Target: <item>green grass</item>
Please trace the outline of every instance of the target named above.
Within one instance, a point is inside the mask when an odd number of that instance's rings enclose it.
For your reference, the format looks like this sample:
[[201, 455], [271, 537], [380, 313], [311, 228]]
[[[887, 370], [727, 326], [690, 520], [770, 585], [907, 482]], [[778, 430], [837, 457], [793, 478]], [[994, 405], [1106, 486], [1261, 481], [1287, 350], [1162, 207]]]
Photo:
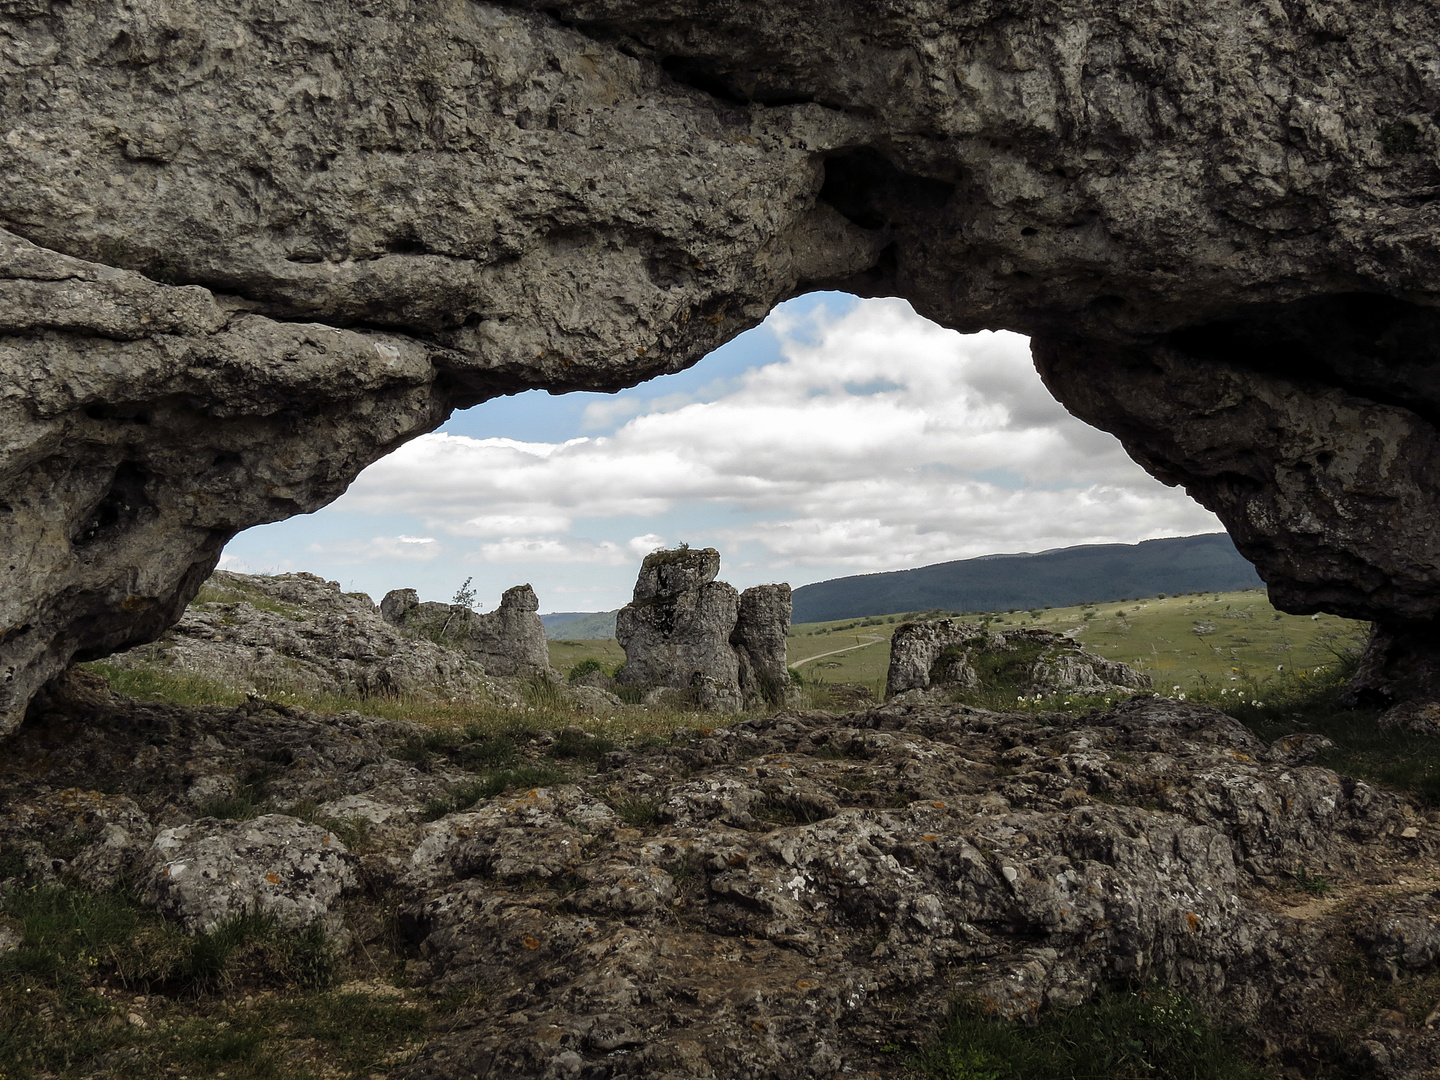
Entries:
[[278, 614], [295, 621], [304, 621], [307, 617], [304, 610], [296, 606], [277, 601], [258, 588], [250, 588], [240, 584], [223, 583], [212, 580], [205, 583], [191, 602], [191, 606], [213, 603], [231, 603], [244, 602], [259, 610], [263, 610]]
[[[830, 683], [848, 682], [883, 688], [889, 660], [889, 640], [896, 626], [909, 619], [951, 617], [990, 625], [997, 630], [1039, 628], [1072, 633], [1083, 646], [1108, 658], [1127, 662], [1151, 676], [1159, 690], [1179, 685], [1182, 692], [1228, 680], [1232, 666], [1251, 671], [1274, 670], [1277, 665], [1312, 667], [1334, 660], [1334, 647], [1363, 631], [1363, 625], [1333, 616], [1292, 616], [1275, 611], [1261, 589], [1128, 600], [1123, 602], [1006, 612], [976, 613], [929, 612], [794, 625], [787, 640], [789, 659], [810, 680], [818, 677]], [[804, 662], [806, 658], [840, 649], [848, 651]]]
[[594, 660], [605, 672], [612, 672], [625, 661], [625, 653], [615, 638], [579, 640], [552, 640], [548, 642], [550, 663], [556, 671], [569, 672], [585, 660]]
[[[208, 934], [191, 937], [125, 895], [51, 885], [8, 892], [3, 913], [23, 929], [22, 945], [0, 957], [0, 1074], [7, 1080], [96, 1077], [136, 1080], [183, 1073], [251, 1080], [364, 1077], [402, 1062], [431, 1024], [432, 1009], [423, 1001], [407, 1001], [399, 990], [383, 998], [332, 990], [343, 961], [317, 926], [299, 933], [279, 929], [269, 918], [246, 914]], [[127, 1019], [139, 1010], [141, 1023]]]
[[1042, 1010], [1031, 1024], [989, 1018], [981, 1002], [956, 1003], [938, 1039], [915, 1056], [911, 1066], [922, 1075], [942, 1080], [1260, 1080], [1272, 1076], [1244, 1051], [1245, 1041], [1225, 1034], [1181, 994], [1164, 988], [1152, 987], [1138, 991], [1112, 990], [1099, 992], [1088, 1002], [1075, 1008]]
[[538, 788], [571, 782], [572, 777], [564, 769], [542, 766], [523, 766], [515, 768], [500, 769], [482, 773], [477, 780], [464, 782], [453, 786], [445, 796], [427, 801], [423, 813], [424, 820], [432, 821], [451, 813], [467, 810], [483, 799], [493, 798], [509, 790]]
[[[1228, 679], [1232, 667], [1255, 671], [1272, 670], [1278, 665], [1315, 667], [1333, 660], [1332, 646], [1363, 631], [1363, 625], [1326, 614], [1316, 618], [1279, 613], [1269, 603], [1262, 589], [1138, 599], [1115, 603], [992, 613], [925, 612], [792, 625], [787, 639], [788, 661], [816, 688], [845, 682], [865, 685], [882, 698], [889, 660], [889, 641], [897, 625], [911, 618], [957, 617], [965, 621], [988, 622], [996, 629], [1040, 628], [1073, 633], [1080, 644], [1108, 658], [1128, 662], [1151, 676], [1159, 690], [1179, 685], [1183, 692]], [[615, 639], [550, 642], [551, 664], [566, 672], [590, 658], [609, 671], [624, 660], [623, 649]]]
[[659, 820], [661, 801], [658, 797], [650, 797], [639, 795], [629, 795], [622, 792], [606, 792], [602, 797], [621, 820], [632, 827], [642, 828], [655, 825]]
[[247, 696], [243, 690], [227, 686], [201, 676], [146, 668], [131, 669], [121, 668], [100, 661], [83, 665], [94, 673], [104, 676], [116, 693], [142, 701], [160, 701], [187, 706], [236, 706], [246, 702]]
[[[296, 691], [272, 691], [268, 698], [277, 706], [330, 714], [353, 711], [386, 719], [418, 722], [440, 732], [459, 730], [525, 740], [542, 731], [578, 726], [589, 732], [619, 740], [668, 739], [674, 731], [730, 722], [733, 718], [701, 713], [693, 709], [623, 708], [613, 714], [597, 716], [575, 710], [566, 702], [559, 685], [538, 677], [521, 686], [525, 704], [519, 707], [498, 701], [451, 701], [417, 697], [363, 697], [341, 694], [312, 694]], [[202, 677], [159, 669], [124, 670], [101, 661], [81, 665], [106, 679], [116, 692], [138, 700], [192, 706], [237, 706], [249, 700], [245, 690]]]

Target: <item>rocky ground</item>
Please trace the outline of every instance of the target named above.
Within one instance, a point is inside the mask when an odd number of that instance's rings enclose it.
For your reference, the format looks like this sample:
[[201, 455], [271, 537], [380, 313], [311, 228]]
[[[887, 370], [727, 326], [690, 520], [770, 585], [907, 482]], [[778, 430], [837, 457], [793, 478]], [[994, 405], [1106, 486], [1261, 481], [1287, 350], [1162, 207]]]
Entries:
[[[1399, 797], [1311, 764], [1321, 739], [1298, 734], [1266, 746], [1232, 718], [1204, 706], [1144, 697], [1107, 713], [1010, 715], [950, 705], [886, 705], [843, 714], [799, 710], [622, 748], [573, 730], [450, 733], [350, 713], [327, 717], [256, 699], [238, 708], [142, 704], [116, 697], [95, 676], [77, 675], [14, 735], [0, 764], [0, 886], [9, 900], [49, 881], [130, 890], [180, 928], [212, 934], [249, 910], [295, 930], [317, 925], [379, 985], [445, 1015], [417, 1048], [370, 1072], [411, 1080], [472, 1077], [814, 1077], [899, 1075], [906, 1050], [932, 1038], [952, 999], [973, 999], [995, 1014], [1020, 1017], [1081, 1002], [1103, 985], [1154, 979], [1182, 989], [1223, 1022], [1242, 1026], [1276, 1075], [1439, 1078], [1440, 820]], [[132, 1024], [147, 1024], [167, 992], [125, 983], [99, 958], [93, 976]], [[81, 1075], [119, 1075], [102, 1053]], [[20, 924], [7, 916], [1, 933], [15, 956]]]

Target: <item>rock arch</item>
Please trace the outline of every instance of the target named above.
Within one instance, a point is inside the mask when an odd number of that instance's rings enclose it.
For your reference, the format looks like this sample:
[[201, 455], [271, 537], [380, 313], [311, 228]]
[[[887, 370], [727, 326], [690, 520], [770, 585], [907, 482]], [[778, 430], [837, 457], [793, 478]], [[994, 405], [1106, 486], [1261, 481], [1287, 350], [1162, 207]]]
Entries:
[[1046, 383], [1076, 414], [1117, 434], [1141, 464], [1216, 510], [1284, 607], [1378, 619], [1387, 638], [1370, 680], [1380, 693], [1425, 693], [1440, 590], [1435, 522], [1437, 225], [1440, 10], [1419, 0], [1357, 6], [1311, 0], [1111, 0], [853, 3], [387, 0], [341, 5], [312, 0], [25, 1], [0, 13], [0, 556], [0, 732], [16, 724], [32, 694], [69, 663], [152, 638], [180, 612], [235, 531], [323, 506], [367, 464], [462, 407], [519, 389], [614, 389], [684, 366], [763, 317], [776, 301], [819, 285], [907, 297], [922, 314], [956, 330], [1003, 327], [1029, 333]]

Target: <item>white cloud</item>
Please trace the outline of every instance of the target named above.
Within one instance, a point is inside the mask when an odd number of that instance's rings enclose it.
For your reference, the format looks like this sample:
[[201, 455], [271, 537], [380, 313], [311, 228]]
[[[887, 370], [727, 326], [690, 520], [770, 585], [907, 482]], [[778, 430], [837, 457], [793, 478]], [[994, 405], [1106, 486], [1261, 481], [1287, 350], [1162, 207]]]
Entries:
[[482, 545], [475, 553], [486, 562], [515, 564], [536, 563], [591, 564], [615, 566], [631, 566], [662, 544], [648, 544], [648, 538], [636, 538], [624, 544], [608, 541], [597, 542], [557, 537], [529, 536], [507, 538]]
[[402, 534], [398, 536], [376, 536], [364, 541], [359, 539], [318, 542], [308, 545], [306, 550], [310, 555], [322, 557], [332, 563], [342, 565], [355, 565], [378, 561], [427, 562], [438, 558], [445, 553], [446, 547], [430, 537], [415, 537]]
[[[772, 314], [784, 360], [751, 369], [698, 395], [674, 395], [647, 401], [619, 398], [588, 406], [585, 423], [595, 426], [630, 417], [610, 436], [539, 442], [433, 434], [416, 440], [366, 471], [336, 507], [350, 513], [408, 515], [430, 533], [480, 544], [457, 554], [505, 566], [569, 563], [628, 568], [664, 541], [658, 534], [628, 537], [637, 522], [666, 515], [665, 529], [744, 546], [758, 578], [784, 566], [796, 582], [838, 572], [889, 569], [984, 554], [1212, 531], [1217, 520], [1178, 490], [1165, 488], [1136, 467], [1113, 438], [1079, 423], [1051, 398], [1034, 371], [1026, 338], [1006, 332], [959, 335], [921, 319], [902, 300], [861, 301], [845, 316]], [[404, 536], [325, 546], [335, 558], [436, 558], [446, 547], [432, 537]], [[692, 529], [685, 516], [709, 523]]]

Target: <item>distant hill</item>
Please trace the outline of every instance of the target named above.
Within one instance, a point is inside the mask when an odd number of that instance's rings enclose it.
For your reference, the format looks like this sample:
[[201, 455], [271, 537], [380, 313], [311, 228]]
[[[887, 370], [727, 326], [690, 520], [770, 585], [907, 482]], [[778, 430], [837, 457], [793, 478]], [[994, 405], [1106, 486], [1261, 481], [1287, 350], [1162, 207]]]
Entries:
[[1233, 591], [1263, 585], [1252, 565], [1240, 555], [1225, 532], [1187, 537], [1158, 539], [1131, 545], [1085, 545], [1033, 554], [993, 555], [906, 570], [840, 578], [801, 587], [794, 592], [794, 623], [804, 623], [937, 609], [949, 611], [991, 611], [1067, 605], [1197, 591]]
[[540, 616], [545, 629], [547, 640], [576, 640], [605, 639], [615, 637], [617, 611], [584, 613], [577, 612], [545, 614]]

